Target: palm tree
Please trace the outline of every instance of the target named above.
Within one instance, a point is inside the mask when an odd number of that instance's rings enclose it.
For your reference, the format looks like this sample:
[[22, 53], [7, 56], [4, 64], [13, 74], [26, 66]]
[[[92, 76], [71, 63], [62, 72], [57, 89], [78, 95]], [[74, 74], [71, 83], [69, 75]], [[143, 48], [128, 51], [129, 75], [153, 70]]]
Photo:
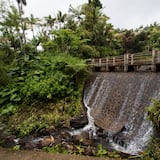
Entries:
[[59, 24], [59, 29], [63, 28], [62, 27], [62, 25], [61, 27], [62, 23], [64, 23], [67, 16], [67, 14], [62, 14], [62, 12], [60, 11], [58, 11], [57, 16], [57, 21]]
[[45, 16], [46, 24], [46, 25], [50, 27], [50, 30], [53, 30], [54, 24], [56, 20], [56, 18], [54, 18], [50, 15], [46, 17]]
[[74, 20], [76, 17], [76, 22], [77, 20], [79, 25], [82, 19], [82, 15], [81, 6], [78, 6], [76, 9], [74, 8], [70, 5], [69, 10], [70, 14], [71, 12], [71, 16]]
[[103, 8], [101, 7], [103, 7], [101, 2], [99, 1], [101, 0], [88, 0], [88, 4], [91, 5], [95, 6], [93, 7], [97, 7], [101, 9]]
[[26, 44], [25, 30], [25, 23], [23, 23], [23, 17], [22, 19], [23, 11], [23, 6], [26, 6], [27, 5], [26, 0], [16, 0], [18, 4], [19, 13], [21, 26], [22, 30], [22, 37], [20, 36], [21, 41], [20, 39], [21, 42], [21, 49], [23, 49], [23, 43]]
[[26, 0], [16, 0], [18, 4], [19, 11], [22, 15], [23, 11], [23, 5], [26, 6], [27, 5]]
[[37, 25], [38, 25], [38, 21], [40, 21], [37, 17], [36, 19], [32, 13], [28, 19], [28, 22], [30, 26], [30, 30], [32, 31], [33, 38], [35, 38], [34, 26]]
[[55, 18], [50, 15], [47, 16], [43, 18], [45, 18], [44, 28], [45, 26], [45, 32], [50, 39], [52, 36], [52, 34], [54, 27], [56, 19], [57, 18]]

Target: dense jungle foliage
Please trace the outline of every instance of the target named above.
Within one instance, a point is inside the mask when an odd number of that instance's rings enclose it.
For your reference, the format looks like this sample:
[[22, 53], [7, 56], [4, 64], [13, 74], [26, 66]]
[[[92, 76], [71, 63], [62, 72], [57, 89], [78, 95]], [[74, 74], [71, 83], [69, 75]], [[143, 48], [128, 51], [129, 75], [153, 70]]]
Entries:
[[[130, 30], [124, 29], [116, 29], [112, 24], [108, 22], [109, 17], [103, 13], [103, 4], [98, 0], [90, 0], [86, 3], [76, 8], [70, 6], [68, 13], [63, 13], [59, 11], [56, 16], [49, 15], [41, 19], [32, 14], [28, 17], [24, 15], [26, 0], [17, 1], [18, 7], [9, 1], [4, 0], [0, 0], [0, 88], [0, 117], [1, 123], [8, 125], [9, 131], [15, 133], [21, 137], [48, 127], [52, 124], [57, 125], [62, 121], [67, 126], [70, 119], [84, 110], [81, 104], [82, 93], [84, 84], [89, 74], [89, 72], [85, 63], [85, 59], [92, 58], [124, 54], [125, 53], [135, 53], [145, 51], [149, 51], [153, 49], [160, 49], [160, 24], [156, 23]], [[155, 103], [156, 109], [149, 109], [149, 115], [158, 129], [159, 127], [159, 104]], [[154, 144], [157, 148], [155, 152], [159, 152], [159, 142]], [[155, 156], [151, 152], [152, 148], [146, 156]]]

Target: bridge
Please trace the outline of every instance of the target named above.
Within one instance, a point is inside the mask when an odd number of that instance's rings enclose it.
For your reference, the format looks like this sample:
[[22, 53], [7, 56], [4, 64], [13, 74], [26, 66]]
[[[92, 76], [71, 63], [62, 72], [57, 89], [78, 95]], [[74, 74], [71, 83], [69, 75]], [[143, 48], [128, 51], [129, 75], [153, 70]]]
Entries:
[[122, 55], [114, 56], [109, 57], [101, 58], [90, 59], [86, 61], [87, 64], [92, 71], [103, 71], [107, 72], [114, 71], [128, 72], [133, 71], [151, 71], [155, 72], [160, 71], [160, 51], [154, 50], [153, 51], [143, 52], [144, 53], [126, 54]]

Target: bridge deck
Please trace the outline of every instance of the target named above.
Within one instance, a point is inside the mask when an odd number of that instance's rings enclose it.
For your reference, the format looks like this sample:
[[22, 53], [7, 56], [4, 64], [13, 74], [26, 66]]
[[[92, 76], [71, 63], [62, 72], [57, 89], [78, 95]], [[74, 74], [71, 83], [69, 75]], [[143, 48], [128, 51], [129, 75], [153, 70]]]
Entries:
[[156, 66], [160, 64], [160, 51], [156, 51], [154, 50], [151, 52], [147, 52], [131, 54], [127, 54], [116, 56], [111, 57], [99, 58], [87, 60], [87, 64], [93, 69], [94, 68], [99, 68], [101, 71], [102, 67], [104, 71], [110, 71], [109, 67], [123, 67], [124, 71], [129, 71], [128, 68], [131, 67], [143, 66], [148, 65], [152, 65], [152, 70], [155, 71], [157, 70]]

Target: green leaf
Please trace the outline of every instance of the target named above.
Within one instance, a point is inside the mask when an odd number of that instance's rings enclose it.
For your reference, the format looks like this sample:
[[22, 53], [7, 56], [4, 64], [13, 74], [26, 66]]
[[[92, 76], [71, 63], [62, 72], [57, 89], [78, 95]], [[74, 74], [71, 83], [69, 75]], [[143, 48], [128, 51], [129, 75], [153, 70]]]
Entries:
[[49, 93], [47, 96], [48, 99], [51, 99], [52, 97], [51, 93], [50, 95]]
[[0, 98], [0, 104], [2, 104], [9, 99], [7, 98], [9, 97], [2, 97], [4, 98]]
[[10, 101], [14, 101], [14, 100], [17, 96], [17, 94], [12, 94], [10, 98]]

